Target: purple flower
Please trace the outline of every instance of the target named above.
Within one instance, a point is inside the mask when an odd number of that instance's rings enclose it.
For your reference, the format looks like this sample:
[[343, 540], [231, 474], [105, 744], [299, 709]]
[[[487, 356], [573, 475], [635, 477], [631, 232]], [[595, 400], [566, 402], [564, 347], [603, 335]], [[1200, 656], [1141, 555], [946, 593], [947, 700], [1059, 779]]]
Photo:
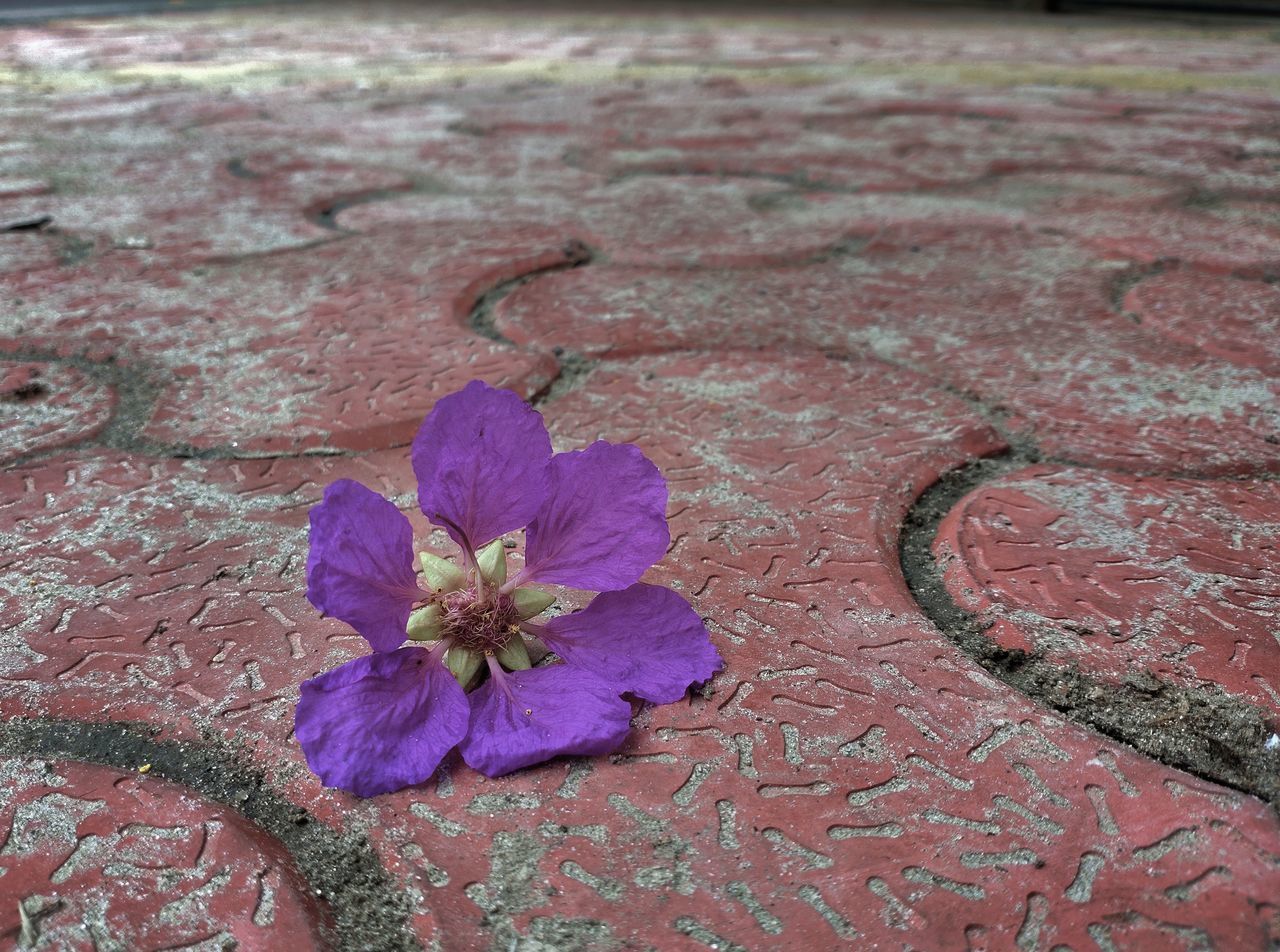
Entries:
[[[422, 512], [460, 546], [459, 565], [424, 551], [415, 558], [410, 522], [392, 503], [357, 482], [343, 479], [329, 486], [312, 512], [307, 597], [320, 610], [353, 626], [375, 651], [303, 683], [294, 727], [309, 764], [325, 784], [368, 796], [424, 782], [454, 746], [470, 766], [493, 777], [560, 755], [595, 755], [617, 750], [628, 734], [631, 709], [624, 692], [655, 703], [674, 702], [692, 684], [707, 680], [723, 666], [700, 617], [680, 595], [638, 580], [666, 552], [666, 481], [636, 446], [598, 441], [584, 450], [554, 455], [541, 416], [514, 394], [475, 381], [437, 403], [412, 444]], [[534, 622], [554, 601], [554, 595], [526, 583], [552, 583], [602, 592], [582, 611]], [[525, 528], [525, 564], [509, 579], [503, 535]], [[564, 662], [532, 667], [526, 635], [549, 648]]]

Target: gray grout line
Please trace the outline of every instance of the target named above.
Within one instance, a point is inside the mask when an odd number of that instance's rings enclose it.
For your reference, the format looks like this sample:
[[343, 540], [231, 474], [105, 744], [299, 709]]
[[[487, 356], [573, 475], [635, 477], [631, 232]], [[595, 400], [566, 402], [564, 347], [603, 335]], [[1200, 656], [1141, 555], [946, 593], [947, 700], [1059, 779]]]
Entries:
[[[5, 469], [41, 461], [66, 452], [86, 448], [115, 450], [151, 457], [182, 459], [237, 459], [246, 457], [227, 446], [200, 448], [182, 443], [156, 441], [141, 435], [162, 389], [162, 372], [143, 361], [91, 360], [80, 355], [63, 355], [43, 349], [21, 349], [13, 352], [0, 352], [0, 359], [21, 362], [40, 362], [73, 367], [98, 383], [111, 388], [116, 397], [116, 404], [104, 428], [96, 434], [64, 444], [16, 457], [0, 466]], [[277, 454], [299, 457], [305, 453]]]
[[499, 283], [476, 298], [466, 319], [466, 326], [480, 336], [515, 349], [520, 349], [516, 343], [503, 335], [497, 328], [494, 317], [494, 311], [498, 303], [519, 287], [545, 275], [574, 269], [588, 265], [597, 259], [597, 253], [586, 244], [578, 239], [567, 239], [562, 247], [563, 261], [529, 271], [516, 277]]

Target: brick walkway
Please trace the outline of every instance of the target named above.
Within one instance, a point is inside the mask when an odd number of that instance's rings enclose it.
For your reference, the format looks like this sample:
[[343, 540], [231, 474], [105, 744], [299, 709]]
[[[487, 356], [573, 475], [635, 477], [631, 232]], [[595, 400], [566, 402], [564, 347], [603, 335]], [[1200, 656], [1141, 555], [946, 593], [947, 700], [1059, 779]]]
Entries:
[[[46, 949], [408, 948], [525, 950], [691, 949], [1264, 950], [1280, 944], [1280, 490], [1280, 119], [1280, 36], [1273, 27], [1206, 28], [1001, 14], [607, 15], [329, 14], [312, 8], [28, 26], [0, 31], [0, 706], [0, 944]], [[364, 642], [305, 602], [306, 512], [333, 478], [355, 477], [393, 498], [419, 521], [406, 444], [434, 400], [478, 376], [535, 401], [561, 449], [603, 438], [640, 444], [670, 479], [672, 549], [650, 578], [681, 590], [705, 617], [728, 668], [684, 703], [639, 709], [625, 751], [488, 780], [452, 760], [429, 785], [364, 801], [318, 786], [290, 735], [299, 682], [365, 651]]]

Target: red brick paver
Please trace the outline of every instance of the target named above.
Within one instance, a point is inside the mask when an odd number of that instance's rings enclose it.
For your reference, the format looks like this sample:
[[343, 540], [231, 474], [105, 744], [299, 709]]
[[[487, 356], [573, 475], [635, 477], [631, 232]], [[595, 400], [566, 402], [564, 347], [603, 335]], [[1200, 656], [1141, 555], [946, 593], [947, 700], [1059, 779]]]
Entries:
[[1270, 283], [1175, 272], [1151, 277], [1134, 286], [1125, 297], [1124, 306], [1144, 323], [1175, 340], [1191, 343], [1216, 357], [1244, 366], [1257, 367], [1274, 376], [1280, 369], [1280, 289]]
[[0, 360], [0, 460], [10, 460], [31, 453], [89, 438], [100, 432], [109, 421], [116, 398], [111, 387], [91, 379], [81, 368], [44, 361], [22, 361]]
[[[0, 930], [38, 948], [324, 947], [479, 949], [1268, 949], [1280, 940], [1280, 830], [1273, 804], [1167, 765], [1081, 726], [984, 671], [900, 558], [904, 531], [930, 533], [952, 602], [974, 615], [987, 640], [1102, 687], [1153, 679], [1174, 691], [1209, 688], [1276, 730], [1277, 347], [1280, 227], [1275, 108], [1280, 49], [1264, 29], [1206, 31], [1120, 21], [847, 12], [719, 17], [550, 14], [537, 21], [436, 10], [391, 16], [312, 9], [42, 25], [4, 30], [0, 49], [0, 660], [4, 801], [0, 809]], [[422, 547], [445, 546], [418, 515], [406, 445], [435, 399], [478, 377], [537, 401], [561, 450], [602, 439], [637, 442], [669, 479], [672, 548], [648, 578], [681, 591], [706, 619], [726, 670], [677, 705], [637, 706], [629, 743], [614, 757], [551, 763], [489, 781], [452, 759], [425, 785], [365, 801], [319, 786], [291, 735], [299, 682], [365, 652], [364, 641], [305, 602], [306, 513], [334, 478], [357, 478], [405, 508]], [[932, 527], [920, 495], [1011, 455]], [[126, 723], [138, 749], [166, 752], [150, 773], [99, 739]], [[331, 852], [304, 849], [309, 823]]]
[[[882, 228], [855, 252], [837, 254], [824, 261], [785, 268], [664, 270], [603, 266], [544, 276], [516, 290], [496, 308], [497, 328], [524, 346], [566, 346], [593, 355], [610, 356], [680, 347], [815, 349], [848, 354], [866, 354], [917, 369], [1008, 414], [1011, 428], [1033, 435], [1046, 452], [1070, 460], [1130, 470], [1227, 474], [1273, 471], [1280, 463], [1277, 446], [1276, 383], [1255, 366], [1208, 360], [1198, 343], [1135, 327], [1108, 302], [1128, 272], [1124, 261], [1091, 259], [1076, 242], [1048, 233], [972, 220], [941, 227], [921, 223]], [[880, 198], [875, 205], [887, 215], [921, 213], [906, 200], [899, 208]]]
[[0, 936], [10, 948], [224, 948], [267, 949], [284, 945], [301, 950], [322, 948], [321, 910], [286, 853], [277, 844], [230, 808], [212, 804], [173, 783], [146, 775], [148, 763], [131, 772], [77, 763], [5, 759], [0, 764], [6, 795], [0, 814]]
[[[372, 237], [234, 262], [177, 267], [139, 252], [113, 251], [77, 267], [38, 270], [14, 277], [2, 290], [21, 335], [6, 342], [12, 348], [74, 354], [124, 367], [140, 380], [151, 378], [162, 390], [141, 432], [150, 439], [248, 454], [325, 449], [366, 449], [409, 440], [421, 420], [418, 408], [480, 376], [532, 396], [554, 374], [554, 361], [539, 353], [515, 353], [468, 330], [462, 322], [477, 297], [495, 284], [572, 260], [561, 235], [536, 226], [499, 233], [456, 221], [426, 229], [387, 229]], [[404, 348], [404, 339], [422, 339], [422, 351]]]
[[1212, 482], [1131, 477], [1038, 466], [985, 485], [961, 501], [941, 526], [936, 548], [947, 565], [947, 584], [957, 601], [993, 624], [987, 634], [1006, 647], [1040, 652], [1115, 681], [1144, 672], [1178, 683], [1218, 685], [1265, 709], [1269, 718], [1280, 725], [1280, 644], [1273, 635], [1275, 607], [1280, 599], [1277, 550], [1280, 545], [1280, 493], [1274, 483]]
[[[479, 945], [478, 920], [500, 934], [553, 935], [566, 919], [602, 920], [600, 937], [639, 947], [677, 931], [705, 943], [757, 948], [785, 939], [812, 948], [889, 944], [1010, 947], [1018, 936], [1038, 935], [1043, 947], [1084, 945], [1094, 935], [1150, 943], [1181, 921], [1223, 947], [1260, 945], [1275, 926], [1248, 898], [1276, 876], [1267, 856], [1230, 847], [1242, 835], [1272, 852], [1280, 845], [1269, 810], [1244, 798], [1206, 799], [1206, 787], [1053, 717], [981, 674], [931, 629], [907, 594], [896, 565], [897, 524], [916, 491], [951, 461], [997, 448], [990, 433], [957, 404], [902, 374], [865, 365], [789, 359], [715, 361], [692, 356], [627, 361], [598, 372], [591, 385], [548, 408], [555, 436], [576, 446], [618, 426], [647, 449], [672, 480], [673, 556], [655, 578], [682, 587], [707, 617], [729, 663], [707, 697], [641, 712], [631, 746], [609, 761], [549, 765], [492, 783], [458, 765], [428, 788], [372, 801], [385, 853], [416, 878], [444, 944]], [[1230, 854], [1229, 873], [1201, 874]]]

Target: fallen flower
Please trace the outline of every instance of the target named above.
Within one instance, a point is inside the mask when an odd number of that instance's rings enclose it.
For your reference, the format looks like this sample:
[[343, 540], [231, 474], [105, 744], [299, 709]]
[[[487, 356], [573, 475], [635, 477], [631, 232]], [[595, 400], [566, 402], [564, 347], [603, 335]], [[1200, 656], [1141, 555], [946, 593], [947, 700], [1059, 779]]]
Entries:
[[[325, 784], [368, 796], [424, 782], [455, 746], [470, 766], [493, 777], [561, 755], [595, 755], [616, 751], [628, 734], [631, 709], [623, 693], [656, 703], [672, 702], [723, 667], [703, 622], [686, 600], [669, 589], [637, 581], [667, 549], [666, 483], [658, 470], [635, 445], [597, 442], [582, 451], [554, 454], [541, 416], [514, 394], [476, 381], [437, 402], [413, 442], [412, 455], [422, 511], [460, 546], [460, 565], [422, 551], [416, 572], [411, 523], [391, 502], [354, 480], [340, 480], [327, 487], [322, 502], [312, 509], [307, 598], [320, 610], [353, 626], [374, 651], [303, 683], [294, 728], [310, 766]], [[527, 583], [552, 583], [600, 592], [582, 612], [533, 621], [554, 603], [554, 595]], [[502, 536], [525, 528], [525, 564], [509, 579]], [[562, 663], [532, 666], [525, 636], [536, 638], [560, 658]]]

